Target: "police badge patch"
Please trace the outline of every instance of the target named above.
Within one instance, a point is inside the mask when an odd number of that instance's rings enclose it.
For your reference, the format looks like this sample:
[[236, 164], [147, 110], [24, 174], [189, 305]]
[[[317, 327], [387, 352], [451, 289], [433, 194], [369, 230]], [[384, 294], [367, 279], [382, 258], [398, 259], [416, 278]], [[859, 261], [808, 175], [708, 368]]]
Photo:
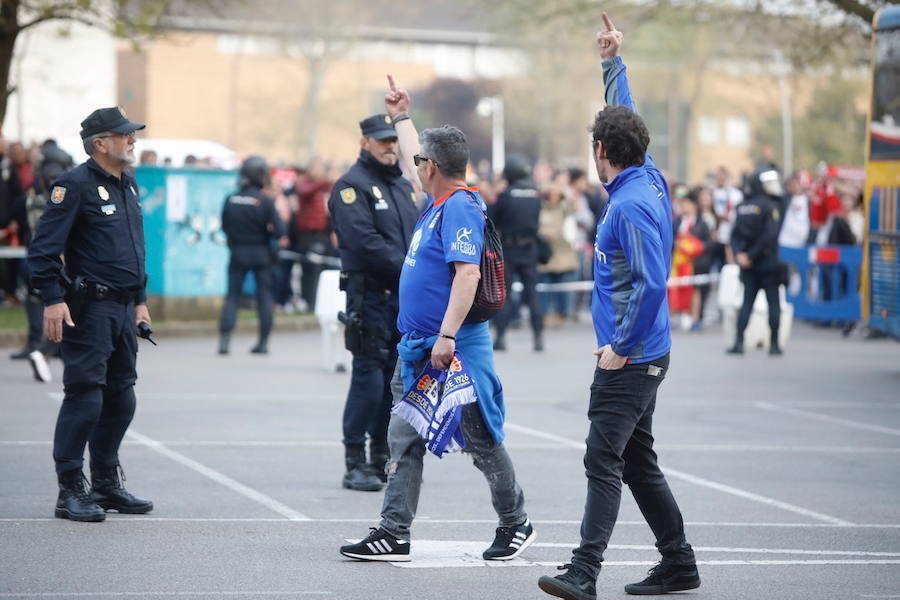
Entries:
[[101, 200], [105, 201], [109, 200], [110, 196], [108, 192], [104, 186], [98, 186], [97, 190], [98, 194], [101, 199]]
[[348, 204], [352, 204], [356, 199], [356, 193], [354, 188], [350, 187], [351, 188], [346, 188], [340, 191], [340, 195], [343, 203]]
[[51, 193], [51, 202], [55, 204], [61, 204], [63, 201], [66, 192], [66, 188], [59, 186], [55, 186]]
[[382, 200], [383, 196], [381, 190], [376, 186], [372, 186], [372, 192], [376, 199]]

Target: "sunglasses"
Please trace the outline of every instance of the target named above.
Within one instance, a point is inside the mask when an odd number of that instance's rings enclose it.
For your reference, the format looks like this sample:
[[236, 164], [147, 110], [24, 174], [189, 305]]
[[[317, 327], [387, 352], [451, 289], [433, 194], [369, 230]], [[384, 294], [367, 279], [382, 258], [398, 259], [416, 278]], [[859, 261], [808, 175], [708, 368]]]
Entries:
[[416, 167], [420, 166], [426, 162], [430, 161], [436, 165], [434, 166], [438, 166], [438, 163], [432, 159], [428, 157], [422, 156], [417, 154], [413, 156], [413, 160]]

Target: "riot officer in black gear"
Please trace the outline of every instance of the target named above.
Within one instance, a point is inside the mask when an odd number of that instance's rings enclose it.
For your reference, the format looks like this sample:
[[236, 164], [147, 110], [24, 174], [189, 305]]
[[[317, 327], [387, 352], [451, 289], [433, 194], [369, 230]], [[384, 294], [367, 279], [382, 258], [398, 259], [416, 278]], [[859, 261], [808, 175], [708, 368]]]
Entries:
[[[522, 299], [529, 308], [534, 351], [543, 351], [543, 318], [541, 306], [535, 288], [537, 281], [539, 215], [541, 206], [540, 194], [531, 179], [531, 165], [526, 157], [519, 155], [510, 155], [507, 160], [503, 174], [508, 186], [499, 196], [497, 202], [489, 208], [489, 215], [500, 232], [503, 245], [508, 293], [516, 277], [523, 285]], [[515, 315], [516, 307], [513, 302], [508, 302], [494, 320], [496, 335], [494, 346], [495, 350], [506, 350], [505, 333]]]
[[778, 237], [780, 218], [779, 208], [784, 194], [778, 171], [769, 166], [764, 166], [757, 169], [749, 176], [746, 200], [736, 206], [736, 218], [731, 237], [733, 253], [741, 269], [740, 277], [744, 287], [743, 303], [738, 316], [735, 344], [727, 351], [731, 354], [742, 354], [744, 350], [743, 335], [749, 321], [757, 294], [761, 289], [765, 291], [768, 304], [768, 313], [771, 338], [769, 354], [782, 355], [778, 340], [780, 317], [779, 286], [781, 282], [781, 266], [778, 254]]
[[[343, 429], [346, 469], [342, 484], [345, 488], [361, 491], [379, 491], [386, 480], [385, 467], [388, 459], [387, 432], [392, 402], [390, 382], [397, 359], [396, 346], [400, 338], [396, 325], [399, 307], [397, 295], [401, 268], [419, 212], [411, 184], [403, 177], [398, 162], [397, 132], [389, 115], [379, 114], [361, 121], [361, 150], [358, 160], [333, 186], [329, 204], [342, 264], [341, 285], [347, 296], [347, 307], [340, 317], [345, 326], [346, 347], [353, 353], [351, 382], [343, 417]], [[369, 459], [367, 464], [365, 446], [368, 433]]]
[[263, 192], [270, 182], [268, 165], [263, 157], [251, 156], [246, 159], [240, 169], [238, 192], [226, 198], [222, 214], [222, 228], [232, 254], [228, 269], [228, 292], [222, 312], [220, 326], [219, 354], [229, 354], [230, 336], [236, 321], [238, 304], [246, 274], [252, 271], [255, 279], [259, 334], [258, 342], [250, 351], [256, 354], [266, 354], [268, 350], [268, 339], [272, 326], [272, 279], [271, 272], [278, 243], [285, 234], [285, 226], [275, 208], [274, 199]]

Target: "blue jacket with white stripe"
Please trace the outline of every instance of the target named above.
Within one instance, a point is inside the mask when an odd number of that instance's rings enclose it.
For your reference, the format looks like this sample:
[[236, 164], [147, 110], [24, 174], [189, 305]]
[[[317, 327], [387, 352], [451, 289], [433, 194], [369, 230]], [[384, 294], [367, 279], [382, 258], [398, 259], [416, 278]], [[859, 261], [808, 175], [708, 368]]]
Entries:
[[[669, 353], [671, 345], [666, 282], [671, 269], [673, 238], [671, 203], [667, 184], [648, 153], [644, 165], [628, 167], [605, 186], [610, 198], [596, 230], [592, 313], [598, 347], [611, 344], [613, 351], [635, 363], [648, 362]], [[635, 111], [622, 59], [618, 57], [603, 62], [606, 103], [610, 105], [623, 105]]]

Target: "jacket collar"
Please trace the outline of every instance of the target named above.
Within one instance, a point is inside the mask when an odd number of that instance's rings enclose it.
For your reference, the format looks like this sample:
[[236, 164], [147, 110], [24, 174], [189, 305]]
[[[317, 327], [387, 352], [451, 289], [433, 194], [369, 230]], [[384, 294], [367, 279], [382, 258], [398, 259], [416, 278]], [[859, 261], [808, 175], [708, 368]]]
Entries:
[[[120, 181], [120, 179], [107, 171], [96, 162], [93, 158], [89, 158], [86, 163], [88, 167], [103, 176], [111, 180]], [[124, 182], [129, 181], [131, 177], [127, 169], [122, 171], [122, 176], [121, 180]]]
[[619, 189], [629, 182], [645, 176], [645, 172], [643, 166], [633, 166], [627, 168], [621, 172], [608, 184], [602, 184], [610, 196]]
[[389, 166], [381, 163], [369, 152], [361, 149], [358, 162], [367, 169], [376, 173], [386, 179], [394, 179], [402, 177], [402, 171], [398, 164]]

